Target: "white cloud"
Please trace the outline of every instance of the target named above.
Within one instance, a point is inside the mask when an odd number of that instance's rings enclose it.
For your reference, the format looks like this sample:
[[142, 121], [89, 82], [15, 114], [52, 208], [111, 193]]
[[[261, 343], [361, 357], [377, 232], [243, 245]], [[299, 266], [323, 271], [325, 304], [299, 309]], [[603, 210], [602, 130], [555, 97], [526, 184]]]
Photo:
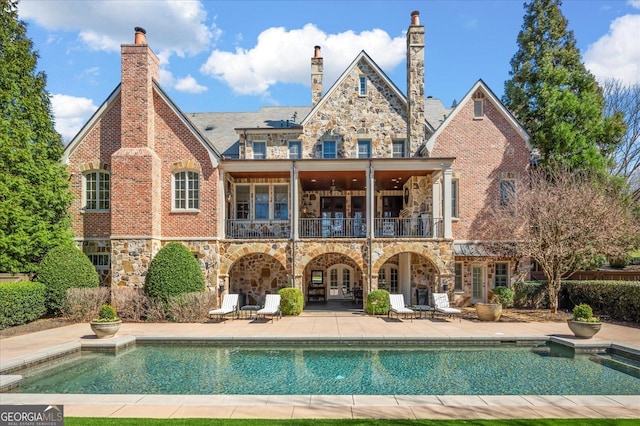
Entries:
[[633, 7], [636, 8], [640, 9], [640, 0], [628, 0], [628, 4]]
[[[600, 80], [615, 78], [627, 84], [640, 84], [640, 39], [640, 15], [629, 14], [618, 18], [612, 22], [608, 33], [589, 46], [584, 56], [586, 67]], [[640, 0], [636, 0], [634, 3], [640, 4]]]
[[81, 97], [77, 97], [59, 94], [52, 94], [51, 99], [52, 110], [55, 118], [55, 127], [57, 132], [61, 134], [65, 143], [68, 143], [78, 132], [89, 118], [98, 108], [91, 99]]
[[77, 31], [80, 39], [89, 49], [112, 52], [118, 52], [122, 43], [134, 43], [134, 27], [141, 26], [147, 30], [147, 39], [155, 48], [180, 56], [197, 53], [208, 49], [209, 43], [221, 34], [214, 26], [210, 28], [206, 24], [206, 11], [200, 1], [159, 0], [138, 2], [117, 0], [109, 1], [72, 1], [50, 0], [46, 1], [22, 0], [18, 5], [20, 19], [30, 19], [48, 30]]
[[195, 79], [191, 75], [187, 75], [187, 77], [178, 80], [175, 85], [175, 89], [182, 92], [193, 93], [198, 94], [196, 93], [201, 93], [207, 90], [206, 86], [199, 85]]
[[337, 34], [327, 34], [312, 24], [307, 24], [303, 28], [290, 30], [280, 27], [269, 28], [260, 34], [256, 45], [249, 49], [238, 48], [235, 52], [214, 50], [200, 69], [202, 73], [223, 81], [232, 88], [235, 93], [243, 95], [259, 95], [268, 96], [270, 87], [277, 83], [310, 84], [310, 59], [313, 55], [314, 45], [321, 45], [324, 62], [324, 84], [326, 88], [336, 80], [339, 75], [364, 48], [376, 63], [383, 69], [392, 69], [405, 58], [405, 37], [391, 38], [385, 31], [378, 29], [356, 33], [349, 31]]

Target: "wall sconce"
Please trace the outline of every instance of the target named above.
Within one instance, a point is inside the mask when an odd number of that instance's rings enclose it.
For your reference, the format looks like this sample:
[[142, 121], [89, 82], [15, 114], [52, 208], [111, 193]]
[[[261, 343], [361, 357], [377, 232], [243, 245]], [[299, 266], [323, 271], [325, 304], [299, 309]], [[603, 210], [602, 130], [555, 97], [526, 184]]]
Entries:
[[307, 207], [305, 204], [302, 209], [302, 213], [305, 214], [306, 214], [308, 210], [307, 211]]
[[230, 193], [228, 193], [226, 199], [227, 197], [227, 202], [231, 202], [232, 200], [232, 194]]
[[223, 285], [219, 285], [218, 288], [218, 292], [219, 294], [223, 292], [224, 292], [225, 288], [225, 286]]

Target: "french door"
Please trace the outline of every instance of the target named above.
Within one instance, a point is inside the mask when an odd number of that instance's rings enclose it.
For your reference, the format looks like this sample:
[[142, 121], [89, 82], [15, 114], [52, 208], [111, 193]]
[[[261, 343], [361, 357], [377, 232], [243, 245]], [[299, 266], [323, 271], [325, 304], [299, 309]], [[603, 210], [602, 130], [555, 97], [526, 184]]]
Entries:
[[345, 197], [321, 197], [321, 204], [322, 230], [322, 237], [328, 237], [344, 235], [345, 231], [345, 224], [344, 222], [346, 205], [345, 201]]
[[334, 265], [327, 270], [329, 289], [328, 300], [341, 300], [350, 297], [353, 287], [354, 273], [353, 269], [346, 265]]
[[481, 302], [485, 302], [485, 287], [486, 289], [485, 280], [484, 267], [480, 265], [473, 265], [471, 269], [472, 299], [472, 303]]

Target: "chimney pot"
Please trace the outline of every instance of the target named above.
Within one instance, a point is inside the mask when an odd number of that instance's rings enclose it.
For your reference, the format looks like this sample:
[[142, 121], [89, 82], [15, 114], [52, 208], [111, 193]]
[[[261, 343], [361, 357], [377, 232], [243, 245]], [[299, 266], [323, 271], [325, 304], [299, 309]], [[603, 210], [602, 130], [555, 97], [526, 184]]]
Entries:
[[321, 58], [321, 47], [316, 45], [315, 47], [314, 45], [314, 57], [317, 58]]
[[137, 44], [146, 44], [146, 38], [145, 33], [146, 35], [146, 31], [144, 28], [140, 27], [136, 27], [134, 28], [135, 32], [135, 36], [134, 43]]
[[411, 25], [420, 25], [419, 18], [420, 12], [418, 11], [414, 11], [412, 12], [411, 13]]

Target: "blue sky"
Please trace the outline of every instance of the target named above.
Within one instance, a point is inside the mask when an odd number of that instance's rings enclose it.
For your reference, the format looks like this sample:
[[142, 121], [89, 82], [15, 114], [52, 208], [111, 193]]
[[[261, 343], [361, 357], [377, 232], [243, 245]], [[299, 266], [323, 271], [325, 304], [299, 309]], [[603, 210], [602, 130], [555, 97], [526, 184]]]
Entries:
[[[28, 33], [40, 57], [38, 65], [47, 75], [57, 129], [68, 142], [120, 81], [120, 45], [133, 43], [135, 26], [146, 28], [148, 44], [161, 59], [161, 85], [184, 112], [227, 111], [253, 111], [268, 105], [310, 105], [310, 62], [314, 45], [321, 45], [325, 68], [324, 86], [326, 90], [361, 50], [365, 50], [404, 93], [405, 89], [405, 34], [413, 10], [420, 10], [420, 21], [426, 31], [426, 94], [441, 99], [446, 106], [461, 98], [480, 77], [501, 97], [510, 68], [509, 61], [517, 49], [516, 39], [523, 22], [524, 0], [339, 1], [225, 1], [151, 0], [141, 1], [95, 0], [85, 1], [19, 0], [19, 18], [28, 23]], [[585, 64], [599, 79], [616, 78], [631, 84], [640, 83], [640, 0], [564, 0], [562, 10], [574, 33]]]

